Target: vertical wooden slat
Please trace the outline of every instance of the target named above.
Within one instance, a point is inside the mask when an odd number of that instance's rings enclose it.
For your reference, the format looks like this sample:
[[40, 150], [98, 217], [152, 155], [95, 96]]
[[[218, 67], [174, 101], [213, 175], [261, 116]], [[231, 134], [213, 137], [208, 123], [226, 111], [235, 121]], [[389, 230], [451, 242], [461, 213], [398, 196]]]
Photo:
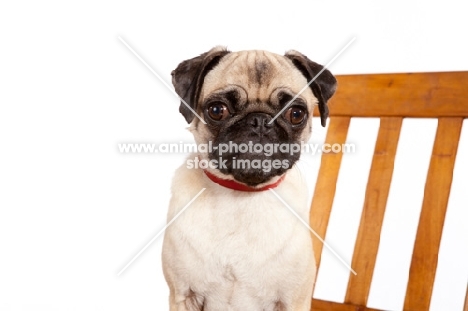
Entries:
[[394, 161], [399, 137], [402, 123], [402, 118], [396, 117], [383, 117], [381, 120], [366, 191], [365, 200], [355, 247], [353, 255], [352, 266], [358, 275], [350, 274], [347, 292], [345, 300], [346, 303], [366, 306], [369, 292], [380, 240], [380, 234], [382, 225], [391, 181], [393, 173]]
[[453, 174], [454, 163], [456, 155], [463, 119], [461, 118], [439, 118], [439, 122], [427, 177], [422, 208], [413, 253], [409, 275], [409, 279], [406, 294], [404, 305], [404, 310], [413, 311], [428, 310], [430, 303], [437, 265], [439, 248], [448, 200]]
[[[328, 225], [331, 210], [336, 189], [336, 184], [342, 157], [342, 153], [333, 153], [331, 152], [322, 154], [322, 158], [311, 207], [310, 218], [310, 222], [311, 228], [315, 230], [320, 237], [325, 238], [326, 229]], [[333, 144], [336, 143], [341, 144], [345, 143], [350, 121], [350, 117], [335, 117], [330, 119], [330, 124], [327, 133], [325, 143]], [[321, 242], [313, 236], [313, 244], [317, 268], [319, 265], [323, 246]]]
[[464, 307], [463, 311], [468, 311], [468, 288], [467, 286], [467, 291], [466, 293]]

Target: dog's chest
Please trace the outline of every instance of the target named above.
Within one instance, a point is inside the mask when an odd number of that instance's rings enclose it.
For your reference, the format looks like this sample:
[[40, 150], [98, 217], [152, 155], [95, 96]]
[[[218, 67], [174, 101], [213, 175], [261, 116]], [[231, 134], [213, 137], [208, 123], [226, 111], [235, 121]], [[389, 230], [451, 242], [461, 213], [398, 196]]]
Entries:
[[[229, 296], [228, 292], [235, 286], [256, 287], [270, 279], [278, 279], [282, 274], [297, 273], [296, 253], [310, 238], [308, 231], [287, 208], [269, 191], [259, 194], [252, 195], [246, 194], [231, 196], [225, 194], [233, 192], [227, 191], [223, 195], [212, 191], [202, 200], [196, 202], [186, 210], [174, 224], [170, 234], [178, 240], [177, 244], [184, 250], [175, 256], [182, 266], [193, 266], [197, 268], [186, 271], [192, 284], [200, 291], [226, 291], [224, 295]], [[305, 213], [296, 207], [304, 204], [302, 198], [297, 198], [291, 205], [300, 215]]]
[[243, 260], [264, 260], [263, 256], [271, 256], [275, 251], [279, 251], [290, 238], [296, 225], [297, 221], [287, 208], [270, 193], [264, 193], [260, 195], [247, 195], [232, 197], [218, 196], [214, 195], [209, 197], [200, 204], [197, 204], [187, 211], [179, 223], [183, 228], [184, 234], [186, 234], [187, 242], [198, 256], [216, 258], [227, 263], [232, 263]]

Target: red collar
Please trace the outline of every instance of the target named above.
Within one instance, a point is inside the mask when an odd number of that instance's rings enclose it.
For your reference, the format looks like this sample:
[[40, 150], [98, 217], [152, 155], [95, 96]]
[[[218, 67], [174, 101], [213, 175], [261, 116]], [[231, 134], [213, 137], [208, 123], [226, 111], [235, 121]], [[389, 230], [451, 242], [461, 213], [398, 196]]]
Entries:
[[204, 172], [209, 179], [214, 182], [224, 187], [234, 190], [248, 192], [256, 192], [263, 191], [277, 187], [284, 179], [285, 175], [281, 176], [275, 183], [266, 185], [262, 187], [258, 188], [251, 187], [233, 180], [230, 180], [222, 179], [216, 176], [205, 170], [204, 171]]

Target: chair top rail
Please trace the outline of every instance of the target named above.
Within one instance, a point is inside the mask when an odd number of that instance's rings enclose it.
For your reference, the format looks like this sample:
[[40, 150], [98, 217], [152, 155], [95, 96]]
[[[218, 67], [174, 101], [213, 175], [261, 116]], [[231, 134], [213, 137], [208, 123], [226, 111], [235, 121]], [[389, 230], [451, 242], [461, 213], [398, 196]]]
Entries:
[[330, 116], [372, 117], [406, 117], [427, 118], [450, 117], [468, 117], [468, 71], [455, 72], [408, 73], [386, 74], [337, 75], [338, 88], [336, 93], [329, 102]]

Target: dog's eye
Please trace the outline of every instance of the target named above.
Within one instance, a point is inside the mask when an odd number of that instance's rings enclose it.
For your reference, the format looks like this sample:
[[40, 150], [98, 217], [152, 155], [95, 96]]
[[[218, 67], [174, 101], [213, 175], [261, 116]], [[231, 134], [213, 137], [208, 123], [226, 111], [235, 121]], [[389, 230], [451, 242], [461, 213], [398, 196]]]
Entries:
[[223, 120], [229, 116], [229, 111], [226, 105], [222, 103], [212, 103], [208, 108], [208, 114], [211, 119], [218, 121]]
[[306, 116], [306, 112], [302, 107], [294, 106], [293, 106], [286, 111], [285, 116], [286, 120], [288, 120], [291, 124], [295, 125], [300, 124], [304, 120]]

